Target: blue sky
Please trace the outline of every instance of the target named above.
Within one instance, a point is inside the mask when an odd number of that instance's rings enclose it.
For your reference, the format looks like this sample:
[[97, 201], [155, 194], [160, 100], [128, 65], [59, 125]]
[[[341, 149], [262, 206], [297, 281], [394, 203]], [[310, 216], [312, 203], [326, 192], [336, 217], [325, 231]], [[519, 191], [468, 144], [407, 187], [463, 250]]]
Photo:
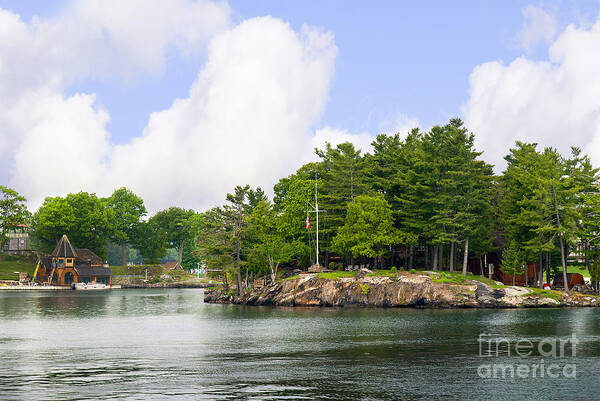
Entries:
[[[199, 209], [220, 203], [225, 193], [238, 184], [259, 185], [270, 190], [275, 182], [314, 157], [312, 147], [348, 139], [366, 151], [374, 135], [420, 126], [423, 130], [459, 115], [476, 135], [476, 145], [501, 172], [504, 156], [515, 140], [532, 141], [567, 152], [570, 145], [580, 146], [600, 165], [600, 53], [599, 1], [320, 1], [232, 0], [226, 3], [208, 0], [90, 0], [62, 1], [0, 0], [0, 47], [0, 95], [0, 178], [26, 195], [34, 208], [47, 196], [83, 190], [105, 194], [124, 184], [148, 199], [150, 210], [175, 204]], [[45, 158], [67, 147], [75, 159], [49, 164]]]
[[[523, 23], [522, 9], [531, 4], [544, 6], [556, 16], [562, 26], [579, 19], [592, 21], [598, 13], [598, 1], [531, 2], [527, 1], [304, 1], [235, 1], [229, 1], [235, 22], [258, 16], [269, 15], [286, 20], [297, 31], [305, 23], [332, 31], [339, 50], [329, 101], [321, 119], [321, 125], [341, 127], [352, 132], [372, 132], [388, 131], [390, 123], [400, 115], [416, 117], [426, 127], [446, 121], [449, 117], [461, 115], [460, 106], [467, 100], [469, 75], [476, 65], [493, 60], [509, 61], [523, 54], [515, 39]], [[204, 61], [200, 58], [189, 60], [173, 54], [163, 74], [134, 82], [114, 81], [87, 81], [68, 88], [71, 93], [79, 91], [96, 93], [98, 102], [110, 111], [111, 120], [108, 126], [113, 142], [120, 143], [138, 135], [147, 125], [149, 113], [168, 108], [174, 99], [186, 96]], [[18, 12], [26, 22], [36, 15], [45, 17], [54, 15], [64, 7], [64, 3], [27, 0], [2, 0], [0, 7]], [[528, 56], [535, 59], [545, 56], [546, 46], [537, 46]]]

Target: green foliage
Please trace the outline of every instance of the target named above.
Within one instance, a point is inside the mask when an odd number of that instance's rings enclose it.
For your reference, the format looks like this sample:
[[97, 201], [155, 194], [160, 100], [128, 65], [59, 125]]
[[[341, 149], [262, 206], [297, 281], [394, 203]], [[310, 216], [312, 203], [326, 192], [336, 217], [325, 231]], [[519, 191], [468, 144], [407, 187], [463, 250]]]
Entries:
[[392, 273], [396, 273], [397, 272], [397, 268], [394, 266], [392, 266], [390, 270]]
[[36, 238], [40, 241], [43, 251], [49, 252], [53, 250], [57, 242], [63, 234], [67, 235], [74, 246], [78, 248], [88, 248], [104, 259], [106, 255], [106, 245], [115, 232], [114, 219], [114, 211], [108, 207], [106, 202], [95, 195], [84, 192], [69, 194], [65, 197], [47, 197], [38, 211], [34, 214], [32, 227]]
[[596, 287], [598, 282], [600, 282], [600, 258], [597, 258], [591, 263], [589, 267], [590, 279], [592, 283], [596, 283]]
[[366, 283], [358, 283], [361, 289], [361, 293], [364, 295], [368, 295], [370, 289], [368, 284]]
[[333, 242], [335, 250], [342, 252], [350, 252], [354, 255], [359, 255], [373, 258], [385, 255], [390, 245], [401, 243], [413, 242], [415, 238], [409, 234], [403, 233], [394, 228], [391, 208], [383, 196], [378, 194], [374, 196], [365, 195], [357, 196], [353, 202], [347, 204], [347, 212], [344, 226], [341, 227]]
[[502, 272], [513, 277], [513, 285], [515, 277], [524, 274], [526, 266], [525, 258], [522, 251], [516, 242], [511, 242], [503, 251], [502, 255], [503, 257], [502, 264], [500, 268]]
[[249, 252], [248, 263], [249, 267], [259, 274], [268, 272], [271, 277], [271, 281], [275, 281], [280, 264], [288, 262], [297, 254], [301, 252], [302, 248], [297, 241], [290, 242], [286, 241], [286, 236], [278, 229], [278, 225], [279, 216], [268, 201], [264, 200], [259, 202], [251, 213], [246, 219], [246, 225], [244, 230], [244, 234], [247, 240]]
[[18, 194], [18, 192], [5, 186], [0, 186], [0, 250], [3, 249], [7, 239], [6, 234], [10, 231], [17, 229], [20, 225], [24, 225], [28, 224], [31, 217], [30, 213], [25, 206], [26, 198]]
[[114, 191], [110, 197], [106, 199], [107, 205], [113, 212], [113, 218], [112, 222], [114, 226], [111, 240], [121, 246], [122, 253], [121, 258], [121, 264], [126, 265], [127, 259], [126, 244], [135, 242], [135, 235], [137, 232], [137, 225], [140, 224], [141, 218], [146, 215], [146, 210], [143, 200], [131, 191], [124, 187]]
[[167, 255], [167, 239], [164, 231], [158, 224], [156, 220], [151, 219], [147, 222], [142, 222], [136, 226], [135, 240], [133, 245], [140, 253], [145, 264], [157, 264], [159, 259]]
[[333, 272], [325, 272], [317, 273], [317, 277], [322, 278], [331, 279], [346, 278], [350, 278], [355, 276], [357, 272], [353, 271], [335, 271]]

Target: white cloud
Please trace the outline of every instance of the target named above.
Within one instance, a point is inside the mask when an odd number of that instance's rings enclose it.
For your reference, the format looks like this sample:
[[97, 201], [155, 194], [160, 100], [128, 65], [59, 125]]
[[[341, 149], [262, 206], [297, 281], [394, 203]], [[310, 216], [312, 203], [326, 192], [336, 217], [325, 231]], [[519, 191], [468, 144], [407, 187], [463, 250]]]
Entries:
[[372, 151], [371, 143], [375, 138], [374, 136], [366, 132], [355, 134], [350, 133], [346, 130], [327, 126], [323, 128], [318, 129], [315, 134], [312, 141], [312, 149], [316, 148], [323, 149], [328, 141], [333, 147], [344, 142], [352, 142], [356, 149], [360, 149], [364, 153]]
[[291, 173], [310, 148], [310, 128], [324, 107], [333, 73], [334, 62], [337, 52], [332, 35], [306, 27], [298, 34], [282, 21], [269, 17], [247, 20], [231, 30], [218, 35], [210, 44], [207, 64], [200, 73], [187, 98], [176, 100], [168, 110], [153, 113], [143, 136], [115, 149], [112, 162], [112, 181], [127, 183], [135, 190], [140, 192], [156, 207], [160, 208], [176, 204], [202, 208], [222, 202], [226, 193], [239, 184], [261, 185], [267, 189], [279, 178]]
[[528, 50], [541, 42], [546, 43], [550, 43], [555, 36], [557, 31], [557, 22], [553, 16], [541, 8], [531, 5], [529, 5], [522, 10], [523, 16], [525, 20], [522, 29], [517, 35], [517, 40], [520, 46], [525, 49]]
[[476, 133], [479, 148], [485, 152], [484, 156], [502, 168], [505, 164], [502, 159], [516, 140], [538, 142], [542, 146], [555, 146], [566, 155], [571, 145], [581, 147], [592, 156], [596, 164], [600, 164], [600, 77], [600, 52], [600, 21], [588, 29], [571, 25], [550, 45], [548, 61], [533, 61], [526, 58], [519, 58], [506, 65], [499, 61], [485, 63], [476, 67], [471, 74], [469, 99], [463, 108], [467, 126]]
[[[0, 181], [9, 182], [32, 199], [32, 205], [38, 206], [44, 195], [63, 193], [67, 190], [92, 189], [97, 183], [97, 176], [103, 177], [102, 168], [109, 153], [109, 135], [104, 129], [109, 114], [96, 105], [94, 95], [65, 96], [65, 89], [69, 84], [86, 79], [115, 79], [128, 80], [158, 73], [163, 69], [168, 53], [172, 47], [185, 55], [193, 56], [199, 53], [214, 33], [226, 29], [229, 24], [229, 8], [227, 4], [204, 1], [175, 0], [168, 3], [160, 0], [129, 1], [109, 0], [86, 0], [70, 3], [58, 16], [44, 19], [35, 17], [28, 24], [12, 12], [0, 9]], [[57, 154], [69, 153], [67, 158], [57, 160]]]
[[410, 116], [402, 113], [398, 113], [393, 119], [389, 120], [382, 121], [380, 125], [380, 130], [388, 134], [394, 134], [399, 133], [402, 137], [406, 137], [410, 131], [414, 128], [419, 127], [419, 119], [414, 116]]
[[[0, 168], [10, 185], [28, 197], [32, 210], [40, 205], [44, 197], [86, 190], [106, 195], [123, 184], [141, 195], [151, 211], [174, 205], [201, 209], [222, 202], [226, 193], [239, 184], [261, 185], [267, 189], [279, 178], [292, 172], [311, 150], [312, 127], [325, 107], [337, 52], [332, 34], [306, 26], [297, 33], [281, 20], [269, 17], [248, 20], [235, 27], [223, 30], [229, 10], [226, 6], [204, 2], [176, 1], [165, 6], [160, 1], [137, 13], [139, 4], [114, 2], [112, 10], [104, 1], [77, 3], [54, 20], [36, 20], [27, 25], [11, 12], [0, 11], [0, 107]], [[125, 79], [138, 74], [154, 74], [162, 70], [168, 48], [176, 45], [181, 52], [195, 53], [211, 35], [204, 65], [187, 98], [175, 100], [170, 108], [152, 114], [145, 130], [127, 144], [112, 145], [106, 127], [110, 114], [96, 104], [94, 94], [64, 95], [67, 85], [74, 79]], [[78, 33], [70, 38], [70, 29]]]

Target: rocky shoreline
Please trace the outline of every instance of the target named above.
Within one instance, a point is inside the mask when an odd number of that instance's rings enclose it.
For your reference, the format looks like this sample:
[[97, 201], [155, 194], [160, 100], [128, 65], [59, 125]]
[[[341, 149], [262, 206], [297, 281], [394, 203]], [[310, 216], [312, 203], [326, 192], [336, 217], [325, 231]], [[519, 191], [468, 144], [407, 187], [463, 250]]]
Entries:
[[298, 277], [280, 281], [259, 289], [252, 290], [240, 296], [234, 296], [222, 289], [206, 290], [204, 301], [208, 303], [224, 303], [254, 305], [339, 307], [353, 306], [364, 307], [420, 307], [443, 308], [482, 308], [591, 307], [600, 306], [600, 296], [556, 291], [534, 291], [528, 288], [506, 286], [499, 289], [481, 282], [468, 280], [461, 284], [437, 282], [427, 275], [404, 273], [394, 277], [380, 276], [365, 276], [334, 278], [323, 278], [315, 274], [303, 274]]

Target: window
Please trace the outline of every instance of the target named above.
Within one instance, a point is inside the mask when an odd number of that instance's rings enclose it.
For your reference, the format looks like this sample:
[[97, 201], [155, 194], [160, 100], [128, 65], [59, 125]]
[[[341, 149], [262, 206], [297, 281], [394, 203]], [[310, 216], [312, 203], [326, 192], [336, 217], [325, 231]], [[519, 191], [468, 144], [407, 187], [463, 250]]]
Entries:
[[69, 266], [73, 266], [73, 259], [71, 258], [67, 258], [66, 261], [66, 265]]
[[64, 258], [61, 258], [57, 259], [57, 266], [60, 267], [64, 267], [65, 265], [65, 260]]

